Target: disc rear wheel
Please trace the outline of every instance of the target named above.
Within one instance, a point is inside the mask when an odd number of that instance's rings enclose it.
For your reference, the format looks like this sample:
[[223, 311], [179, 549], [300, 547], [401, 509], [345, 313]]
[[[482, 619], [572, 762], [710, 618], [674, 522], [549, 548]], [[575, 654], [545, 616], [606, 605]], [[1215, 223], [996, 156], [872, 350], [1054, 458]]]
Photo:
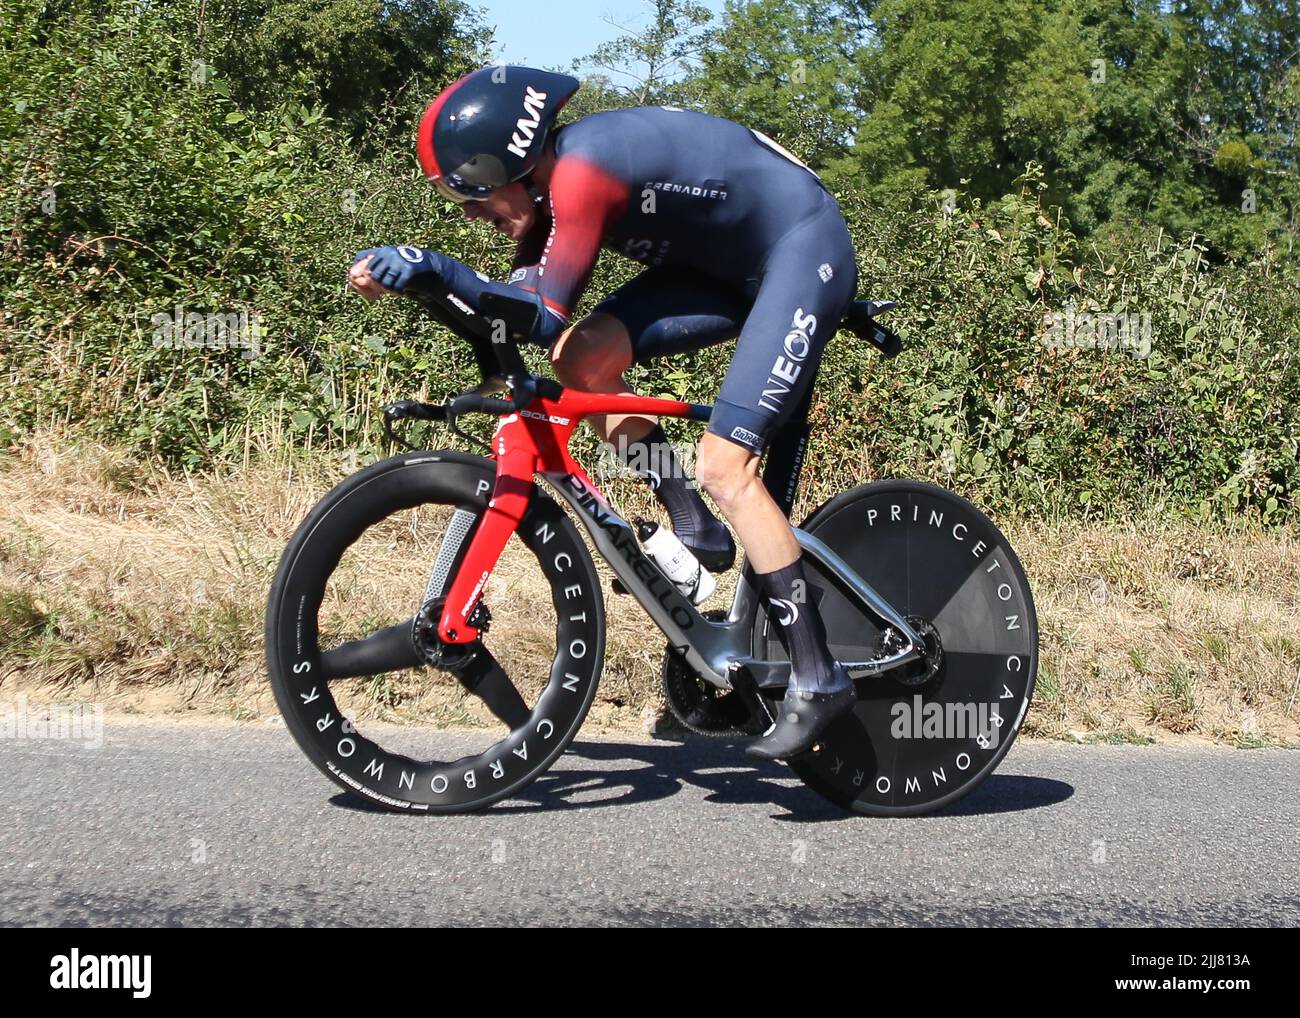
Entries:
[[[972, 504], [947, 490], [919, 482], [883, 481], [855, 488], [822, 505], [802, 526], [827, 545], [918, 629], [926, 646], [926, 659], [884, 674], [857, 679], [860, 701], [852, 713], [829, 727], [815, 750], [791, 761], [792, 768], [810, 787], [846, 808], [875, 815], [921, 814], [938, 809], [972, 790], [990, 774], [1010, 748], [1030, 702], [1038, 663], [1037, 622], [1029, 586], [1017, 557], [998, 528]], [[809, 596], [818, 604], [827, 627], [831, 652], [841, 661], [867, 661], [900, 644], [896, 633], [878, 623], [838, 580], [806, 553], [803, 558]], [[756, 657], [784, 660], [785, 656], [765, 609], [759, 609], [754, 632]]]

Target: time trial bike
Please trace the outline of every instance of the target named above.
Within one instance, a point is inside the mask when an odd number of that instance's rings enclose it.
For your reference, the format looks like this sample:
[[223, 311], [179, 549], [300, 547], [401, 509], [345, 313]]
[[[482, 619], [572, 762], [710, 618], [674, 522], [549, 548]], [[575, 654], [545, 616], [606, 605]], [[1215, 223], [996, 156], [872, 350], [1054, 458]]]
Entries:
[[[476, 810], [518, 793], [550, 767], [572, 742], [593, 702], [606, 656], [606, 613], [601, 581], [575, 519], [626, 592], [667, 637], [660, 677], [670, 712], [690, 731], [740, 740], [759, 736], [775, 719], [791, 669], [750, 567], [742, 564], [727, 608], [701, 611], [645, 552], [633, 523], [622, 517], [567, 449], [578, 423], [592, 414], [633, 413], [707, 421], [711, 407], [671, 399], [583, 392], [527, 370], [516, 342], [531, 331], [537, 311], [529, 301], [489, 294], [479, 310], [448, 314], [447, 303], [407, 291], [471, 345], [483, 384], [439, 405], [409, 400], [385, 407], [385, 432], [404, 445], [394, 426], [412, 420], [445, 423], [459, 434], [458, 419], [476, 412], [499, 417], [486, 457], [455, 450], [410, 450], [362, 469], [338, 484], [310, 511], [283, 554], [268, 600], [266, 647], [270, 680], [288, 728], [309, 759], [334, 783], [380, 807], [444, 814]], [[978, 786], [1007, 754], [1031, 701], [1038, 662], [1038, 629], [1030, 588], [1017, 557], [1001, 531], [967, 499], [926, 482], [880, 479], [824, 501], [796, 529], [809, 589], [826, 623], [831, 650], [855, 680], [860, 702], [789, 766], [807, 786], [848, 810], [877, 815], [914, 815], [938, 809]], [[378, 740], [362, 732], [336, 693], [354, 682], [373, 690], [396, 674], [427, 679], [437, 672], [454, 678], [487, 724], [456, 759], [435, 760], [410, 730]], [[789, 518], [809, 441], [807, 396], [768, 447], [762, 481]], [[854, 302], [841, 328], [891, 357], [902, 345], [876, 317], [892, 303]]]

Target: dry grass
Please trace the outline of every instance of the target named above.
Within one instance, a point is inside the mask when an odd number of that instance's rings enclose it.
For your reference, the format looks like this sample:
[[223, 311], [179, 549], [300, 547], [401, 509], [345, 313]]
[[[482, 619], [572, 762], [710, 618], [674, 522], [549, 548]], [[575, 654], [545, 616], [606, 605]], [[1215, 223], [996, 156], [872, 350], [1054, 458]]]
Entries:
[[1271, 534], [1164, 522], [1137, 522], [1104, 528], [1068, 523], [1012, 525], [1006, 536], [1021, 553], [1034, 588], [1044, 649], [1036, 696], [1026, 731], [1054, 736], [1073, 735], [1126, 739], [1163, 732], [1195, 734], [1247, 746], [1264, 742], [1293, 744], [1300, 733], [1300, 546], [1294, 533]]
[[[197, 711], [248, 720], [276, 715], [262, 663], [262, 611], [279, 553], [313, 502], [345, 472], [335, 461], [290, 462], [262, 456], [250, 467], [222, 477], [187, 476], [132, 462], [110, 450], [36, 445], [0, 463], [0, 691], [36, 697], [104, 701], [111, 709], [169, 716]], [[1013, 523], [1006, 528], [1033, 582], [1044, 643], [1038, 691], [1025, 731], [1052, 737], [1133, 741], [1182, 735], [1243, 745], [1295, 743], [1300, 739], [1300, 611], [1300, 548], [1294, 534], [1261, 534], [1156, 522], [1117, 527], [1060, 521]], [[420, 595], [440, 530], [436, 512], [400, 516], [345, 559], [322, 612], [322, 627], [343, 637], [407, 616]], [[606, 595], [610, 626], [607, 666], [590, 723], [619, 731], [644, 728], [660, 714], [658, 670], [664, 640], [630, 600]], [[524, 685], [537, 689], [549, 663], [543, 651], [555, 616], [526, 550], [513, 542], [487, 589], [499, 633], [514, 632], [515, 640], [488, 642]], [[338, 698], [356, 718], [479, 725], [491, 719], [447, 677], [405, 673], [350, 682]], [[649, 495], [617, 481], [610, 490], [629, 515], [649, 508]], [[726, 582], [715, 603], [726, 604]]]
[[[113, 449], [36, 446], [0, 460], [0, 688], [6, 696], [22, 689], [34, 698], [101, 701], [126, 713], [173, 715], [195, 711], [249, 720], [277, 714], [263, 665], [262, 630], [266, 595], [282, 549], [316, 500], [354, 466], [323, 457], [304, 462], [275, 462], [271, 456], [255, 457], [257, 465], [220, 477], [187, 476], [132, 462]], [[443, 511], [426, 509], [393, 517], [345, 555], [321, 610], [321, 630], [345, 639], [409, 616], [417, 605], [440, 537]], [[487, 641], [530, 701], [550, 668], [544, 649], [554, 625], [554, 609], [527, 550], [512, 541], [486, 589], [497, 632], [515, 636]], [[632, 603], [610, 604], [608, 653], [599, 696], [589, 723], [618, 730], [645, 728], [657, 715], [657, 670], [663, 639]], [[494, 723], [478, 701], [445, 675], [403, 673], [336, 684], [337, 700], [356, 718], [469, 725]], [[611, 575], [600, 563], [606, 591]]]

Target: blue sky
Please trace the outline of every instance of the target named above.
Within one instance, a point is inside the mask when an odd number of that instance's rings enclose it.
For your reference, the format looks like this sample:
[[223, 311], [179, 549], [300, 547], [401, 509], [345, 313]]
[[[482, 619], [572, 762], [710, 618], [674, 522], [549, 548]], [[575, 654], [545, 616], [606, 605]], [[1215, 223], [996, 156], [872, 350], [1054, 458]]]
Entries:
[[[566, 65], [572, 60], [586, 55], [603, 42], [622, 34], [604, 19], [610, 18], [622, 25], [643, 25], [647, 23], [652, 9], [650, 5], [636, 0], [481, 0], [469, 0], [470, 4], [483, 10], [485, 23], [496, 28], [497, 59], [507, 62], [543, 66]], [[697, 0], [717, 14], [723, 10], [723, 0]]]

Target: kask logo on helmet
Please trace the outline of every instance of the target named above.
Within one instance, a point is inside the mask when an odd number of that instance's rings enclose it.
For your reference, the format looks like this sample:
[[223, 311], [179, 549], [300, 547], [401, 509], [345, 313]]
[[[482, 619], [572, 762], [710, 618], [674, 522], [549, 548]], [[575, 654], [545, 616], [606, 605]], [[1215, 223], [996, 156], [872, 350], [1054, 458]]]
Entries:
[[547, 94], [536, 90], [531, 85], [527, 87], [523, 102], [525, 116], [516, 120], [516, 129], [512, 136], [512, 141], [507, 147], [508, 151], [521, 158], [525, 158], [541, 122], [541, 116], [545, 108]]

